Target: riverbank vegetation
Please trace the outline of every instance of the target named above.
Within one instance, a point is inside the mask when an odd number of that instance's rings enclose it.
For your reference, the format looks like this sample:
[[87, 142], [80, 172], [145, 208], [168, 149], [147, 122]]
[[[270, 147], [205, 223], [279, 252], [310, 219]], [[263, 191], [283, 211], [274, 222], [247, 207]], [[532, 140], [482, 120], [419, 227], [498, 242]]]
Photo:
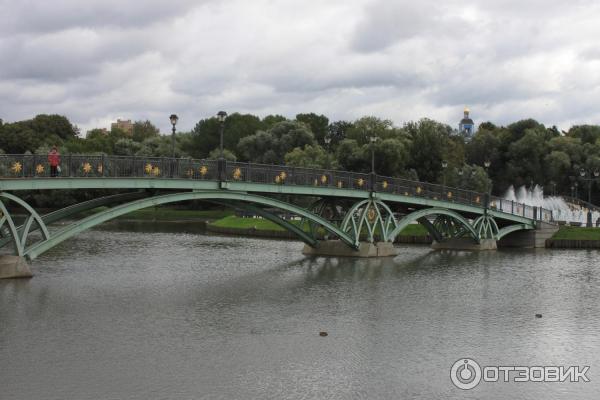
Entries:
[[[600, 126], [592, 125], [573, 126], [565, 132], [528, 118], [502, 127], [489, 122], [481, 123], [472, 139], [467, 138], [453, 127], [430, 119], [408, 122], [398, 125], [389, 120], [366, 116], [353, 121], [331, 121], [326, 116], [313, 113], [297, 114], [293, 119], [271, 114], [262, 118], [249, 114], [232, 113], [225, 122], [224, 133], [225, 156], [230, 160], [265, 163], [281, 163], [309, 167], [329, 167], [367, 173], [370, 169], [371, 136], [379, 138], [374, 145], [376, 171], [382, 175], [396, 176], [486, 192], [491, 187], [494, 194], [503, 194], [509, 186], [537, 184], [544, 186], [546, 193], [571, 194], [577, 182], [580, 196], [586, 193], [587, 181], [578, 181], [580, 170], [593, 171], [600, 168]], [[0, 122], [0, 152], [46, 154], [51, 145], [57, 144], [63, 154], [111, 154], [127, 156], [171, 156], [170, 135], [160, 135], [159, 130], [149, 121], [136, 121], [131, 131], [94, 129], [84, 134], [65, 117], [56, 115], [39, 115], [32, 119], [8, 123]], [[219, 121], [213, 117], [199, 120], [191, 131], [176, 133], [176, 157], [213, 158], [219, 143]], [[600, 191], [592, 190], [593, 202], [600, 203]], [[51, 196], [82, 196], [76, 193], [51, 194]], [[48, 202], [56, 204], [61, 198], [53, 198]], [[486, 161], [490, 162], [489, 168], [485, 168]]]
[[600, 228], [594, 227], [579, 227], [561, 226], [559, 230], [551, 239], [562, 240], [600, 240]]

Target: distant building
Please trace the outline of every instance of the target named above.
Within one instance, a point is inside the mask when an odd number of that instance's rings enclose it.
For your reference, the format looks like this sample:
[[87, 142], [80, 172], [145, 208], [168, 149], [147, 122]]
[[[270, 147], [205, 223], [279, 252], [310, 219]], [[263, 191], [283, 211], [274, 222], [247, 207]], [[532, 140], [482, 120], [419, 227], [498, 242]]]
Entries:
[[468, 107], [465, 107], [464, 112], [464, 116], [462, 120], [460, 121], [459, 126], [459, 133], [466, 137], [467, 138], [471, 138], [475, 133], [475, 126], [473, 121], [470, 117], [469, 115], [470, 111]]
[[111, 130], [118, 129], [122, 130], [123, 131], [128, 135], [132, 135], [133, 131], [133, 124], [131, 120], [123, 120], [117, 119], [117, 122], [112, 123], [111, 126]]

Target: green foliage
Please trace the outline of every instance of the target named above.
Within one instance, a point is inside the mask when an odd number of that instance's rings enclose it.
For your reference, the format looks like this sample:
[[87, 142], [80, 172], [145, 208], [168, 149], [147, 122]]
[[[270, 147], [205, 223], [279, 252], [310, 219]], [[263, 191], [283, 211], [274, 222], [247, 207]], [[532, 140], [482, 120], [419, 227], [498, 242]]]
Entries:
[[305, 145], [304, 148], [296, 147], [292, 151], [287, 153], [284, 158], [286, 165], [309, 168], [323, 168], [338, 169], [339, 165], [333, 154], [328, 153], [320, 145]]
[[134, 122], [133, 127], [132, 139], [137, 142], [142, 142], [146, 139], [159, 136], [160, 132], [150, 121], [146, 120], [147, 121], [138, 121]]
[[408, 165], [416, 171], [420, 180], [430, 182], [436, 182], [442, 170], [442, 161], [447, 160], [447, 151], [449, 147], [450, 136], [453, 130], [448, 126], [428, 119], [423, 119], [415, 123], [411, 122], [405, 125], [405, 129], [410, 139], [410, 153], [411, 157]]
[[237, 147], [238, 153], [242, 161], [251, 161], [262, 163], [271, 163], [280, 164], [284, 162], [285, 155], [296, 147], [303, 148], [307, 145], [312, 145], [316, 143], [312, 133], [305, 124], [294, 121], [284, 121], [276, 124], [267, 131], [260, 131], [253, 135], [245, 137], [240, 141]]
[[[236, 157], [234, 153], [227, 149], [223, 149], [223, 158], [227, 160], [227, 161], [231, 161], [235, 162], [236, 161]], [[220, 149], [216, 148], [209, 153], [209, 159], [218, 159], [220, 155]]]
[[322, 115], [318, 115], [314, 113], [310, 113], [306, 114], [296, 114], [296, 121], [301, 122], [306, 124], [312, 132], [317, 142], [322, 145], [324, 144], [324, 137], [328, 134], [329, 120], [326, 116]]
[[[267, 125], [254, 115], [234, 113], [227, 117], [224, 123], [223, 136], [224, 148], [228, 149], [235, 154], [237, 158], [241, 158], [241, 154], [237, 152], [238, 144], [241, 139], [254, 134], [258, 131], [263, 129]], [[220, 123], [216, 117], [213, 117], [199, 121], [191, 132], [192, 138], [188, 151], [193, 157], [200, 158], [206, 158], [212, 150], [219, 147], [220, 139]]]
[[281, 115], [268, 115], [264, 117], [262, 121], [263, 126], [262, 130], [263, 129], [267, 130], [271, 128], [276, 124], [281, 122], [288, 121], [286, 120], [288, 119]]
[[0, 125], [0, 148], [4, 149], [7, 153], [23, 153], [27, 151], [33, 152], [42, 145], [60, 145], [64, 141], [77, 137], [77, 130], [69, 121], [66, 117], [58, 115], [51, 115], [41, 114], [30, 120], [21, 121]]
[[[534, 183], [548, 187], [555, 184], [558, 193], [570, 194], [570, 187], [577, 181], [581, 187], [587, 187], [587, 181], [582, 181], [579, 175], [580, 168], [593, 171], [600, 168], [600, 125], [576, 125], [561, 134], [556, 127], [548, 128], [533, 119], [521, 120], [504, 127], [488, 122], [480, 123], [478, 132], [468, 142], [448, 125], [427, 119], [407, 123], [401, 128], [394, 127], [391, 121], [371, 116], [360, 118], [353, 122], [337, 121], [330, 123], [326, 116], [313, 113], [298, 114], [293, 122], [280, 115], [269, 115], [261, 119], [254, 115], [233, 113], [226, 119], [224, 127], [225, 158], [272, 164], [287, 163], [291, 165], [311, 167], [329, 167], [359, 172], [371, 172], [371, 150], [375, 152], [375, 169], [378, 174], [446, 184], [479, 191], [488, 191], [493, 181], [493, 194], [502, 194], [510, 186]], [[171, 135], [159, 135], [158, 129], [149, 121], [136, 121], [131, 135], [117, 128], [109, 130], [91, 129], [85, 138], [78, 137], [78, 129], [63, 116], [41, 114], [32, 119], [8, 123], [0, 120], [0, 152], [46, 154], [52, 145], [57, 145], [62, 154], [110, 154], [165, 157], [171, 156]], [[191, 132], [176, 133], [176, 157], [216, 158], [218, 153], [220, 124], [214, 116], [198, 122]], [[593, 202], [600, 203], [600, 181], [592, 185]], [[324, 136], [332, 137], [329, 147], [325, 149]], [[379, 139], [373, 145], [369, 140], [373, 135]], [[487, 170], [482, 167], [487, 160], [492, 164]], [[442, 161], [446, 162], [446, 168], [442, 168]]]
[[359, 119], [354, 122], [351, 127], [347, 127], [346, 134], [346, 138], [354, 140], [361, 146], [370, 142], [370, 137], [374, 136], [380, 139], [394, 138], [397, 134], [393, 127], [392, 121], [388, 120], [383, 120], [373, 116], [368, 116]]
[[593, 227], [589, 228], [587, 227], [579, 227], [561, 226], [558, 232], [556, 232], [552, 238], [553, 239], [583, 240], [600, 240], [600, 228]]
[[140, 143], [133, 140], [129, 138], [124, 138], [117, 140], [114, 146], [114, 154], [117, 155], [128, 156], [132, 156], [136, 154], [140, 150], [142, 146]]

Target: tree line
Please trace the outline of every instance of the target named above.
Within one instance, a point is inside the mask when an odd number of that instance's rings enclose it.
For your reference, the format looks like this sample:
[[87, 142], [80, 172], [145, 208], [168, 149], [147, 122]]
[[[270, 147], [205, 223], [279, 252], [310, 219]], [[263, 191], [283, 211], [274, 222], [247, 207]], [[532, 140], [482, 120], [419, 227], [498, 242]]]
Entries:
[[[224, 155], [230, 160], [320, 168], [331, 168], [368, 173], [371, 168], [371, 149], [375, 155], [375, 169], [378, 174], [446, 184], [451, 186], [480, 191], [492, 190], [493, 194], [502, 194], [511, 184], [516, 186], [538, 184], [544, 187], [546, 193], [571, 194], [571, 189], [577, 182], [581, 198], [589, 181], [581, 180], [580, 171], [585, 170], [587, 179], [600, 168], [600, 125], [578, 125], [561, 132], [555, 127], [547, 127], [531, 118], [503, 126], [498, 126], [490, 122], [480, 124], [475, 135], [470, 140], [448, 125], [427, 118], [397, 126], [389, 120], [368, 116], [352, 121], [330, 121], [324, 114], [304, 113], [290, 119], [280, 115], [269, 115], [263, 118], [250, 114], [232, 113], [224, 122]], [[0, 152], [45, 154], [52, 145], [58, 145], [62, 153], [152, 156], [171, 156], [171, 135], [162, 135], [150, 121], [136, 121], [130, 133], [114, 128], [108, 131], [93, 128], [84, 138], [66, 117], [57, 115], [39, 115], [32, 119], [10, 123], [0, 122]], [[199, 120], [191, 131], [176, 133], [176, 157], [214, 158], [218, 156], [220, 122], [214, 117]], [[594, 182], [594, 199], [598, 203], [600, 182]], [[371, 137], [378, 139], [371, 143]]]

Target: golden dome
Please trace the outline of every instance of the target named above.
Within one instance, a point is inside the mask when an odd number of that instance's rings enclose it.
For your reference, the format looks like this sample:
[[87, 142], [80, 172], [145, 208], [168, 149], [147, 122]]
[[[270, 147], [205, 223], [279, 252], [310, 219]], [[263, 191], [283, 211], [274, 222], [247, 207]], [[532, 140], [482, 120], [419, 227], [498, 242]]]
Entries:
[[469, 113], [470, 111], [470, 109], [469, 108], [465, 106], [464, 111], [465, 113]]

